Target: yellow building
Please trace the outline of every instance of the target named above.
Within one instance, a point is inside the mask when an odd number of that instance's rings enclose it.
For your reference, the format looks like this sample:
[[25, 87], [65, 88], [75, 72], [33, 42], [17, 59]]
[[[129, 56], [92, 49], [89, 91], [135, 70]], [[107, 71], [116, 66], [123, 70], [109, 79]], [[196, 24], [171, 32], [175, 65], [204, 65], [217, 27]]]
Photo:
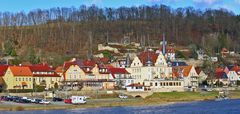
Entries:
[[32, 73], [29, 68], [30, 67], [18, 66], [9, 66], [4, 76], [3, 77], [3, 78], [5, 82], [5, 88], [6, 90], [13, 89], [33, 89], [33, 77]]
[[31, 71], [33, 76], [33, 80], [36, 85], [45, 86], [45, 89], [56, 88], [56, 87], [58, 88], [61, 77], [62, 76], [60, 76], [47, 64], [38, 64], [34, 65], [30, 65], [29, 67]]

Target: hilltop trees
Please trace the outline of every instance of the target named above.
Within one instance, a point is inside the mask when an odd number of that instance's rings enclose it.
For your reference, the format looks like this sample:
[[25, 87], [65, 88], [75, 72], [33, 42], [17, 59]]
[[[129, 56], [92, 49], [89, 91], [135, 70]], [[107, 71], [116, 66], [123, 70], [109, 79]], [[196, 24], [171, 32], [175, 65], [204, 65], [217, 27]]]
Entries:
[[[189, 45], [190, 43], [197, 44], [201, 47], [205, 47], [213, 49], [214, 51], [221, 47], [225, 47], [239, 51], [240, 47], [238, 46], [240, 35], [240, 16], [224, 9], [208, 9], [204, 11], [192, 8], [192, 7], [173, 9], [164, 5], [160, 5], [146, 6], [144, 5], [136, 7], [100, 8], [94, 5], [89, 7], [83, 5], [77, 8], [73, 7], [69, 8], [64, 7], [62, 8], [39, 9], [33, 10], [27, 13], [23, 12], [12, 13], [10, 12], [0, 12], [0, 41], [4, 42], [7, 41], [13, 41], [14, 44], [17, 44], [15, 48], [19, 55], [24, 55], [18, 50], [23, 50], [27, 51], [28, 47], [31, 47], [35, 49], [41, 49], [46, 52], [53, 52], [61, 55], [87, 57], [85, 56], [88, 51], [88, 44], [89, 40], [88, 33], [90, 30], [93, 34], [92, 39], [94, 43], [105, 43], [107, 32], [109, 37], [109, 42], [121, 42], [122, 37], [125, 35], [129, 35], [132, 41], [141, 42], [143, 38], [147, 38], [144, 40], [150, 44], [147, 45], [159, 45], [158, 41], [162, 40], [161, 36], [164, 32], [169, 42], [173, 42], [178, 45]], [[210, 35], [213, 34], [219, 34], [220, 43], [214, 42], [215, 41], [219, 41]], [[205, 40], [205, 45], [199, 44], [205, 36], [209, 36]], [[10, 54], [9, 49], [6, 53]], [[209, 43], [208, 41], [213, 41]], [[211, 43], [215, 45], [210, 45]]]

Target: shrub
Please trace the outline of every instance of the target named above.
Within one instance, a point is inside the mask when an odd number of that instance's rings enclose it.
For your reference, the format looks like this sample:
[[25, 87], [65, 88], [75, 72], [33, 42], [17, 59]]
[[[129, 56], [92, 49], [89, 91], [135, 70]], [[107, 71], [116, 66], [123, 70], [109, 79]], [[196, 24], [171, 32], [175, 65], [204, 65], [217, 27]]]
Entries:
[[31, 89], [9, 89], [8, 92], [13, 93], [24, 93], [33, 92], [33, 90]]

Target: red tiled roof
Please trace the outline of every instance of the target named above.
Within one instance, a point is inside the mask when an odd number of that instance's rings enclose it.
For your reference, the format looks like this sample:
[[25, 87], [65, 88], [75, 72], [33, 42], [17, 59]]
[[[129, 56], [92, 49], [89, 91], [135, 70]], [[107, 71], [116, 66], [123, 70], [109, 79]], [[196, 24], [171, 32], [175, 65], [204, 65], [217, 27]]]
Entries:
[[158, 55], [159, 54], [157, 54], [153, 51], [146, 51], [148, 52], [143, 52], [138, 55], [140, 56], [138, 56], [140, 60], [143, 64], [143, 65], [147, 65], [146, 64], [148, 57], [148, 55], [150, 59], [153, 64], [156, 62]]
[[235, 65], [237, 66], [233, 66], [231, 70], [230, 68], [230, 71], [236, 71], [240, 70], [239, 66]]
[[192, 68], [192, 66], [176, 66], [178, 67], [173, 67], [172, 72], [173, 70], [173, 77], [179, 77], [180, 75], [178, 71], [178, 70], [181, 71], [182, 71], [184, 77], [187, 77], [189, 74]]
[[7, 65], [0, 65], [0, 77], [5, 75], [5, 73], [9, 66]]
[[29, 67], [32, 72], [36, 72], [39, 71], [37, 72], [46, 71], [52, 71], [53, 69], [47, 64], [36, 64], [34, 65], [30, 65]]
[[10, 69], [14, 76], [32, 76], [32, 73], [30, 69], [28, 68], [30, 67], [22, 66], [9, 66]]
[[223, 72], [215, 72], [215, 75], [217, 79], [224, 79], [228, 78], [226, 73], [222, 71]]
[[94, 67], [96, 63], [96, 61], [92, 60], [87, 60], [83, 61], [83, 66], [86, 67]]
[[109, 73], [111, 73], [113, 77], [114, 78], [115, 78], [115, 74], [131, 74], [124, 68], [110, 68], [108, 69]]
[[178, 77], [179, 77], [180, 74], [179, 73], [177, 69], [174, 68], [172, 69], [173, 77], [177, 78]]
[[110, 73], [115, 74], [129, 74], [129, 72], [124, 68], [110, 68], [108, 69]]
[[[48, 64], [34, 64], [36, 65], [32, 65], [28, 66], [33, 74], [33, 76], [40, 77], [59, 77], [59, 75], [55, 72], [54, 71]], [[39, 72], [39, 74], [36, 74], [36, 72]]]
[[127, 86], [134, 87], [143, 87], [145, 85], [139, 84], [138, 84], [134, 83], [136, 84], [131, 84]]
[[56, 73], [63, 73], [63, 67], [62, 66], [58, 66], [55, 70]]
[[199, 75], [201, 71], [202, 71], [200, 67], [196, 67], [195, 69], [197, 74]]
[[222, 68], [216, 68], [215, 72], [223, 72], [225, 70]]

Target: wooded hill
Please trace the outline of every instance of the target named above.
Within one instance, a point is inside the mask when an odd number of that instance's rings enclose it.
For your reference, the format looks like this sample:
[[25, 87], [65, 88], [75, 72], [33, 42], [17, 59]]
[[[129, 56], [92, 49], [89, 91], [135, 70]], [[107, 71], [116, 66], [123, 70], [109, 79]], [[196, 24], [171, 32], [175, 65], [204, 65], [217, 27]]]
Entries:
[[202, 47], [209, 50], [213, 53], [219, 51], [223, 46], [231, 50], [240, 51], [239, 41], [240, 35], [240, 16], [224, 9], [207, 9], [203, 11], [191, 7], [174, 9], [164, 5], [145, 6], [133, 7], [107, 8], [99, 8], [93, 5], [94, 6], [87, 7], [83, 5], [78, 8], [64, 8], [38, 9], [31, 11], [28, 13], [20, 12], [16, 13], [6, 12], [0, 12], [0, 40], [2, 44], [2, 56], [10, 55], [17, 56], [18, 62], [23, 61], [29, 61], [29, 57], [25, 55], [33, 55], [41, 60], [56, 62], [60, 63], [65, 59], [65, 56], [70, 57], [75, 56], [85, 58], [89, 48], [89, 38], [92, 37], [93, 49], [96, 49], [98, 43], [106, 43], [107, 36], [110, 42], [120, 42], [125, 35], [129, 35], [131, 37], [131, 41], [140, 42], [145, 38], [145, 45], [159, 45], [160, 40], [162, 40], [162, 34], [165, 33], [167, 40], [178, 45], [189, 46], [189, 44], [193, 44], [198, 47]]

